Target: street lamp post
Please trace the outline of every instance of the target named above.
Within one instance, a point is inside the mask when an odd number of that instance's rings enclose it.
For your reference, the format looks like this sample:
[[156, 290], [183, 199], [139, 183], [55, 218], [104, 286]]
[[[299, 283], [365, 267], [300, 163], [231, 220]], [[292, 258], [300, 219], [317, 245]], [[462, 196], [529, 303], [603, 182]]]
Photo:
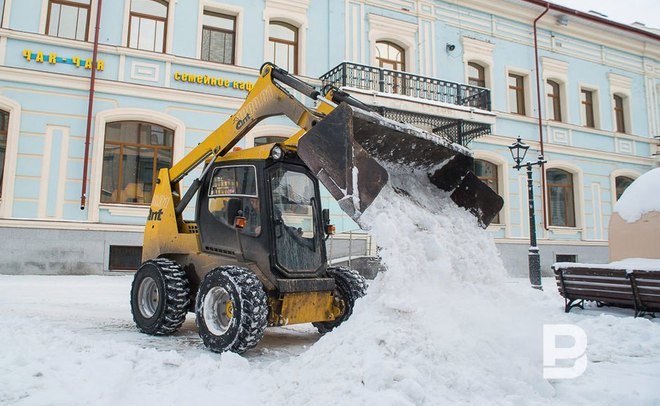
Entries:
[[530, 162], [522, 163], [530, 146], [526, 144], [518, 137], [515, 143], [509, 146], [513, 159], [516, 164], [512, 167], [519, 171], [522, 167], [526, 167], [527, 171], [527, 183], [528, 189], [529, 211], [530, 245], [528, 253], [529, 277], [531, 284], [533, 288], [542, 290], [540, 258], [539, 250], [537, 244], [535, 216], [532, 171], [532, 167], [536, 165], [541, 166], [545, 161], [543, 155], [539, 154], [538, 158], [536, 162]]

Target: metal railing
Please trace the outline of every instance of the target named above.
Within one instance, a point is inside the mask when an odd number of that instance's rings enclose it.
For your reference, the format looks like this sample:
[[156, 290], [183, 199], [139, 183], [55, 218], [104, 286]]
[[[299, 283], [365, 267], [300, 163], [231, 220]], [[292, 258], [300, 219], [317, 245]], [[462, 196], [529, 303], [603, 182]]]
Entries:
[[337, 87], [349, 87], [386, 93], [397, 94], [423, 99], [476, 108], [491, 111], [490, 89], [457, 83], [413, 74], [405, 72], [391, 70], [349, 62], [343, 62], [320, 77], [324, 85], [331, 84]]
[[331, 236], [326, 243], [327, 252], [329, 263], [332, 264], [343, 262], [347, 262], [350, 266], [352, 260], [356, 258], [368, 257], [372, 257], [376, 255], [376, 248], [370, 235], [360, 230], [355, 231], [351, 230]]

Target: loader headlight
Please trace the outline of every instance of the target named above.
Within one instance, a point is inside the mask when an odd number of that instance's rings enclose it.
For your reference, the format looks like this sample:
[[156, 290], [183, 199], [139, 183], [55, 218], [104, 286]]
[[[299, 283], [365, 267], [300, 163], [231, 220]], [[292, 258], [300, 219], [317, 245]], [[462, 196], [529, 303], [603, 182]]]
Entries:
[[278, 145], [276, 145], [271, 149], [270, 156], [273, 160], [279, 160], [281, 159], [283, 155], [283, 151], [281, 147]]

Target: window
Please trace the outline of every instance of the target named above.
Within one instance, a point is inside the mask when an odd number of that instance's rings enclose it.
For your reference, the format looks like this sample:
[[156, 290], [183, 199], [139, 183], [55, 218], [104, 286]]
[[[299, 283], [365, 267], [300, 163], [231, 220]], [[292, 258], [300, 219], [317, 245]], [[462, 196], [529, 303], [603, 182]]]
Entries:
[[131, 0], [128, 46], [132, 48], [150, 51], [161, 52], [165, 53], [165, 43], [167, 24], [168, 3], [164, 0]]
[[3, 178], [7, 144], [8, 132], [9, 113], [5, 111], [0, 110], [0, 198], [2, 195], [2, 190]]
[[151, 123], [131, 121], [106, 123], [101, 193], [101, 203], [149, 204], [152, 198], [158, 170], [172, 166], [173, 142], [174, 134], [173, 130]]
[[376, 57], [379, 67], [392, 70], [405, 71], [405, 52], [403, 48], [389, 41], [378, 41], [376, 44]]
[[567, 263], [565, 262], [573, 263], [577, 263], [577, 255], [571, 254], [556, 254], [556, 258], [555, 262], [562, 262]]
[[549, 169], [547, 172], [547, 190], [549, 202], [549, 206], [550, 225], [554, 226], [575, 227], [574, 193], [573, 182], [573, 174], [559, 169]]
[[216, 219], [226, 226], [234, 227], [237, 215], [246, 218], [246, 223], [241, 232], [254, 236], [259, 235], [261, 230], [260, 209], [257, 191], [256, 176], [256, 167], [246, 165], [244, 166], [232, 166], [216, 168], [209, 187], [209, 210]]
[[108, 269], [111, 271], [117, 271], [128, 270], [135, 271], [141, 266], [142, 246], [128, 246], [110, 245], [109, 250], [109, 265]]
[[90, 0], [49, 0], [46, 27], [46, 33], [47, 35], [84, 41], [87, 39], [90, 14]]
[[288, 138], [287, 137], [275, 136], [262, 136], [254, 138], [254, 146], [258, 146], [273, 143], [279, 143], [284, 141]]
[[271, 21], [269, 27], [268, 59], [269, 59], [278, 66], [294, 74], [298, 74], [298, 29], [291, 25], [283, 22]]
[[616, 192], [616, 200], [619, 200], [622, 195], [627, 188], [631, 185], [634, 180], [632, 178], [624, 176], [617, 176], [615, 180]]
[[616, 131], [622, 133], [626, 133], [626, 128], [624, 106], [624, 100], [622, 96], [614, 94], [613, 99], [614, 97], [614, 107], [615, 117]]
[[582, 89], [581, 93], [582, 115], [583, 125], [587, 127], [594, 128], [595, 126], [594, 106], [593, 91]]
[[525, 98], [524, 77], [519, 75], [513, 74], [509, 74], [508, 78], [509, 90], [509, 101], [511, 112], [515, 114], [525, 115]]
[[548, 119], [556, 121], [562, 121], [561, 108], [561, 104], [560, 85], [556, 81], [548, 80], [546, 84], [547, 94], [547, 99]]
[[[491, 189], [497, 193], [499, 193], [498, 180], [498, 167], [494, 164], [485, 160], [475, 159], [474, 162], [474, 171], [476, 176], [482, 181], [488, 185]], [[500, 222], [500, 217], [499, 212], [493, 220], [492, 223], [499, 224]]]
[[468, 84], [473, 86], [486, 87], [485, 78], [485, 68], [479, 64], [474, 62], [468, 62]]
[[234, 64], [235, 46], [235, 31], [236, 21], [235, 17], [209, 11], [205, 9], [203, 17], [201, 59], [206, 61], [217, 62], [227, 64]]

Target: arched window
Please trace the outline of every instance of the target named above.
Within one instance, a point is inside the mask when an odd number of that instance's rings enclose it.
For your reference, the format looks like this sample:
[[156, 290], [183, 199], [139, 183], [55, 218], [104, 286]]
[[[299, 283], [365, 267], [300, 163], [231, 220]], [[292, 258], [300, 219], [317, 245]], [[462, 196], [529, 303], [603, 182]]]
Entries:
[[574, 189], [573, 182], [573, 175], [566, 171], [559, 169], [548, 169], [546, 173], [547, 187], [547, 192], [549, 204], [549, 218], [551, 226], [576, 227], [575, 216]]
[[129, 26], [128, 47], [133, 48], [150, 51], [160, 52], [165, 53], [168, 6], [168, 2], [164, 0], [131, 0]]
[[278, 66], [294, 74], [298, 74], [298, 29], [290, 24], [278, 21], [271, 21], [269, 27], [269, 40], [267, 52], [268, 52], [267, 58]]
[[631, 185], [634, 180], [632, 178], [624, 176], [617, 176], [615, 180], [616, 192], [616, 199], [619, 200], [622, 195], [627, 188]]
[[486, 87], [485, 78], [485, 68], [481, 65], [475, 62], [468, 62], [468, 84], [473, 86]]
[[376, 41], [376, 60], [378, 61], [379, 67], [392, 70], [405, 71], [405, 50], [401, 47], [389, 41]]
[[9, 113], [0, 109], [0, 198], [2, 195], [2, 187], [4, 175], [4, 167], [6, 154], [8, 131]]
[[623, 96], [615, 94], [613, 97], [614, 102], [615, 122], [616, 128], [616, 132], [625, 133], [626, 131], [625, 113], [624, 100]]
[[560, 84], [552, 80], [548, 80], [546, 85], [547, 93], [547, 99], [548, 119], [556, 121], [562, 121], [561, 108], [561, 103]]
[[[498, 175], [498, 169], [497, 165], [487, 161], [478, 159], [474, 159], [474, 172], [476, 176], [490, 187], [494, 191], [499, 194]], [[492, 223], [496, 224], [500, 224], [500, 217], [499, 212], [493, 220]]]
[[105, 140], [103, 162], [101, 192], [101, 203], [149, 204], [152, 198], [158, 170], [172, 165], [174, 131], [159, 125], [145, 122], [132, 121], [108, 122], [105, 128]]

